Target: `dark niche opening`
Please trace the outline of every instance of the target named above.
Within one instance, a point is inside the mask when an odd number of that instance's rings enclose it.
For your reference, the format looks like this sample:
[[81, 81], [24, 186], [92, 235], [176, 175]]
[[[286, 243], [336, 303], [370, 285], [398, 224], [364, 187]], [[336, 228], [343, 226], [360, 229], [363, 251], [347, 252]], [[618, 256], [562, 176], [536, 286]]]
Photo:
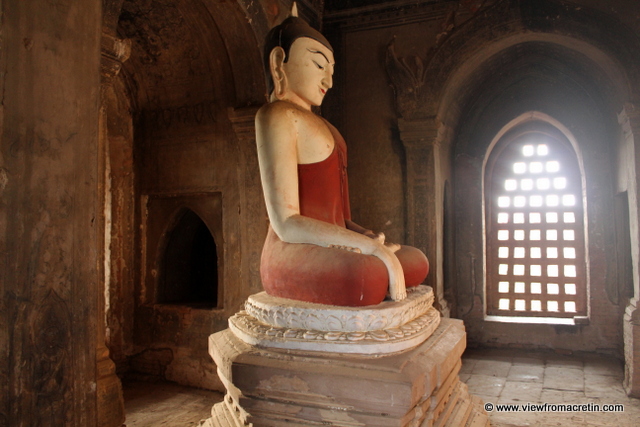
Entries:
[[198, 308], [212, 308], [217, 307], [218, 284], [218, 259], [216, 245], [213, 237], [207, 226], [197, 214], [190, 210], [186, 210], [180, 217], [168, 237], [162, 260], [157, 299], [158, 303], [187, 305]]

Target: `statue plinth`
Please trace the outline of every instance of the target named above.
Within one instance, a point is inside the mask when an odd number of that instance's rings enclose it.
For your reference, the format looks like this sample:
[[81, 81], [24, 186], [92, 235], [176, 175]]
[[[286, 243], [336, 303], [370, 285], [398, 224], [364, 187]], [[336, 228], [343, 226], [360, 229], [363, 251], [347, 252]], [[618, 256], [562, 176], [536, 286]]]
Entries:
[[440, 315], [433, 305], [434, 296], [431, 287], [421, 286], [409, 290], [407, 299], [398, 302], [386, 301], [378, 305], [366, 307], [345, 307], [308, 303], [270, 296], [264, 292], [250, 296], [245, 305], [245, 310], [238, 313], [229, 320], [229, 325], [234, 334], [248, 344], [260, 347], [296, 350], [377, 355], [389, 354], [406, 350], [412, 348], [426, 340], [435, 330], [440, 322]]
[[433, 294], [430, 287], [420, 286], [405, 300], [356, 309], [295, 302], [258, 293], [249, 298], [244, 311], [230, 318], [230, 329], [211, 335], [209, 343], [210, 353], [218, 367], [218, 373], [227, 390], [225, 400], [214, 407], [206, 426], [299, 426], [310, 425], [357, 426], [483, 426], [488, 425], [488, 419], [481, 407], [481, 400], [472, 398], [458, 376], [462, 354], [466, 345], [466, 335], [462, 321], [432, 315]]

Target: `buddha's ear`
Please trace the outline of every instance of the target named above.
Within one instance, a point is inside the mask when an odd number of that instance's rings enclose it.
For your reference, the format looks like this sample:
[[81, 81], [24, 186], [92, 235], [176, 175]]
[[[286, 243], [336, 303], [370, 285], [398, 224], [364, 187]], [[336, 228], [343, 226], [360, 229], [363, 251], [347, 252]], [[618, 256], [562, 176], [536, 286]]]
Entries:
[[277, 99], [280, 99], [284, 94], [287, 82], [286, 76], [283, 66], [286, 54], [283, 48], [278, 46], [272, 49], [269, 57], [270, 71], [274, 85], [274, 91], [273, 93]]

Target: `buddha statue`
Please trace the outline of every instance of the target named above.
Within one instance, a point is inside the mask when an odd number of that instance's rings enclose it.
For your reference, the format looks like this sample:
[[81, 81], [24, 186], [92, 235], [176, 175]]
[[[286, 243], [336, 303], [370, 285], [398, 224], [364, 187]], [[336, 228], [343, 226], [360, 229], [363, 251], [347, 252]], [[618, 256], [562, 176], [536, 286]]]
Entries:
[[335, 62], [332, 47], [324, 37], [299, 17], [290, 17], [270, 31], [265, 42], [265, 68], [268, 72], [269, 102], [260, 109], [256, 117], [256, 139], [261, 178], [270, 224], [262, 255], [260, 272], [264, 288], [268, 295], [315, 303], [353, 307], [379, 304], [387, 296], [396, 301], [406, 298], [406, 287], [418, 286], [427, 277], [429, 266], [426, 256], [418, 249], [388, 242], [382, 232], [376, 233], [351, 221], [347, 176], [347, 153], [345, 141], [336, 128], [311, 110], [313, 106], [320, 106], [328, 90], [332, 88]]

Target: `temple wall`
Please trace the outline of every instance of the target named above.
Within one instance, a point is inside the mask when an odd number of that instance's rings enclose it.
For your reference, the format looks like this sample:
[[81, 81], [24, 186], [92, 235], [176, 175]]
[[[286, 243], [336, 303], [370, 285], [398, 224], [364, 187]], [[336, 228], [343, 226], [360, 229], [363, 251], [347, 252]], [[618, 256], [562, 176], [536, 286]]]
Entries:
[[[431, 279], [445, 295], [452, 315], [465, 319], [470, 345], [534, 347], [610, 352], [622, 357], [624, 343], [621, 319], [629, 297], [629, 286], [618, 270], [629, 254], [617, 252], [619, 223], [611, 209], [616, 204], [616, 146], [620, 131], [616, 116], [622, 109], [625, 97], [634, 98], [637, 88], [623, 78], [635, 79], [638, 64], [626, 50], [635, 44], [621, 45], [618, 41], [632, 39], [635, 23], [626, 16], [619, 17], [628, 27], [617, 25], [621, 35], [611, 31], [612, 23], [593, 24], [600, 11], [588, 7], [601, 7], [587, 2], [580, 9], [551, 1], [532, 9], [526, 2], [504, 1], [477, 14], [454, 3], [397, 7], [363, 7], [326, 14], [325, 25], [337, 52], [335, 87], [322, 112], [342, 130], [349, 147], [350, 188], [354, 217], [364, 225], [383, 230], [391, 240], [402, 241], [413, 234], [410, 228], [423, 221], [416, 234], [432, 264]], [[541, 110], [559, 120], [575, 134], [584, 165], [587, 198], [590, 293], [590, 324], [581, 326], [513, 325], [485, 321], [483, 304], [484, 268], [482, 225], [482, 163], [492, 137], [510, 120], [528, 110]], [[417, 107], [411, 120], [433, 121], [435, 130], [424, 137], [431, 154], [420, 164], [429, 169], [436, 168], [420, 196], [425, 204], [449, 202], [448, 206], [425, 211], [429, 218], [411, 218], [412, 206], [407, 204], [407, 188], [420, 165], [411, 164], [399, 118], [407, 114], [407, 102], [389, 77], [386, 53], [392, 39], [396, 56], [406, 65], [408, 86], [415, 85]], [[527, 50], [536, 39], [544, 45], [539, 51]], [[620, 8], [632, 6], [622, 1]]]
[[98, 131], [101, 1], [74, 2], [61, 0], [48, 2], [25, 0], [17, 2], [3, 2], [0, 7], [2, 48], [0, 67], [2, 98], [0, 109], [0, 250], [2, 262], [0, 269], [0, 292], [2, 299], [0, 315], [0, 425], [96, 425], [96, 332], [100, 278], [98, 273], [100, 230], [99, 212]]

